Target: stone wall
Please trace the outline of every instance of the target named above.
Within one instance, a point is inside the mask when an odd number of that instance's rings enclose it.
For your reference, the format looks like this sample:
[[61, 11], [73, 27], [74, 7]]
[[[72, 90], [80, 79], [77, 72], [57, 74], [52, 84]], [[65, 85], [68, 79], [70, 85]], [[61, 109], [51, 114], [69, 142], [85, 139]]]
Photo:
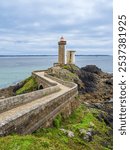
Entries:
[[[43, 88], [43, 89], [48, 87], [55, 86], [56, 86], [56, 84], [48, 81], [49, 80], [45, 80], [45, 79], [41, 77], [36, 75], [35, 73], [40, 71], [34, 71], [36, 72], [32, 72], [32, 75], [36, 80], [38, 84], [38, 87], [42, 86]], [[41, 70], [40, 72], [42, 72]]]
[[52, 76], [48, 74], [45, 74], [45, 76], [57, 82], [70, 88], [76, 88], [77, 86], [78, 85], [72, 82], [64, 81], [55, 77]]
[[56, 85], [57, 86], [53, 86], [45, 89], [32, 92], [24, 94], [23, 94], [16, 96], [11, 97], [3, 99], [0, 100], [0, 113], [4, 111], [6, 111], [13, 108], [18, 106], [32, 101], [40, 98], [47, 95], [51, 94], [60, 90], [60, 88]]
[[67, 105], [69, 103], [75, 100], [75, 98], [77, 95], [78, 94], [76, 89], [72, 89], [66, 93], [44, 104], [40, 104], [42, 105], [34, 109], [30, 110], [27, 111], [29, 112], [22, 112], [24, 113], [20, 116], [14, 119], [12, 117], [12, 121], [8, 120], [8, 122], [4, 125], [0, 126], [0, 134], [3, 135], [7, 135], [11, 133], [26, 134], [32, 133], [34, 131], [41, 127], [46, 127], [51, 125], [52, 123], [52, 121], [56, 115], [60, 113]]
[[[49, 100], [43, 101], [41, 97], [40, 101], [41, 102], [37, 105], [29, 107], [23, 111], [17, 114], [12, 117], [0, 122], [0, 134], [1, 136], [6, 135], [13, 133], [24, 134], [28, 134], [33, 132], [39, 128], [43, 127], [47, 127], [51, 125], [53, 120], [57, 114], [62, 113], [68, 114], [68, 116], [71, 112], [71, 107], [74, 103], [72, 102], [76, 101], [76, 97], [78, 94], [77, 86], [75, 83], [67, 82], [61, 80], [54, 77], [48, 76], [50, 75], [45, 74], [46, 77], [50, 78], [58, 83], [56, 84], [47, 81], [45, 82], [52, 86], [51, 87], [41, 90], [34, 92], [33, 92], [12, 98], [11, 102], [10, 103], [9, 99], [4, 99], [3, 103], [3, 105], [1, 100], [1, 111], [5, 110], [17, 105], [21, 105], [24, 103], [31, 101], [35, 98], [35, 99], [39, 98], [44, 95], [52, 93], [60, 90], [58, 84], [59, 83], [65, 86], [69, 87], [67, 91], [58, 96], [56, 95], [58, 94], [53, 94], [56, 96], [51, 96], [50, 95]], [[40, 81], [42, 78], [44, 83], [46, 79], [40, 77], [33, 73], [33, 75]], [[9, 104], [10, 106], [7, 105]]]

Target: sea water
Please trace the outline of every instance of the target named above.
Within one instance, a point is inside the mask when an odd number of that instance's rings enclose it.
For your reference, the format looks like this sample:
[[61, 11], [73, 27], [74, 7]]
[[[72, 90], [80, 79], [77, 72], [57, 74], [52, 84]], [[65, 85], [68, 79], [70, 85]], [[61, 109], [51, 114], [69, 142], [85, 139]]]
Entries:
[[[7, 56], [5, 57], [1, 56], [0, 59], [0, 88], [3, 88], [16, 83], [26, 78], [31, 75], [31, 72], [35, 70], [46, 69], [53, 66], [53, 63], [57, 62], [57, 56]], [[80, 67], [83, 67], [87, 65], [95, 65], [100, 68], [105, 72], [113, 73], [113, 60], [112, 62], [113, 57], [111, 56], [101, 56], [95, 55], [97, 56], [76, 56], [76, 65]]]

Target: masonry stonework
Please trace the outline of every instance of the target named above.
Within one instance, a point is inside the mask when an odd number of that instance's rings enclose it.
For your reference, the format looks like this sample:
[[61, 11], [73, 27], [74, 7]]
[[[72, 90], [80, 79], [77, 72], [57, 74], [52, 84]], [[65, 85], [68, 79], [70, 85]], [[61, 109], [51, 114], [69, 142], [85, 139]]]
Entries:
[[[42, 71], [43, 72], [33, 72], [33, 74], [36, 78], [36, 79], [41, 81], [43, 78], [43, 84], [44, 82], [50, 85], [51, 86], [46, 89], [46, 88], [42, 90], [36, 91], [32, 93], [28, 93], [23, 95], [20, 95], [16, 97], [10, 98], [10, 101], [6, 100], [8, 99], [3, 99], [3, 107], [1, 107], [2, 111], [4, 107], [4, 112], [1, 112], [0, 117], [0, 136], [4, 136], [13, 133], [24, 134], [28, 134], [33, 132], [39, 128], [44, 127], [50, 126], [51, 125], [53, 120], [57, 114], [61, 113], [65, 115], [69, 115], [70, 114], [72, 110], [72, 106], [76, 101], [76, 97], [78, 94], [77, 86], [75, 83], [62, 81], [62, 80], [52, 77], [46, 74]], [[6, 108], [7, 104], [11, 104], [10, 107], [11, 109]], [[40, 97], [36, 97], [38, 96], [38, 93]]]
[[62, 36], [60, 40], [58, 43], [59, 47], [58, 54], [58, 63], [61, 64], [65, 64], [65, 48], [66, 42]]
[[71, 50], [67, 51], [67, 64], [75, 64], [75, 52], [76, 51]]
[[[65, 48], [66, 42], [64, 38], [62, 37], [61, 37], [59, 42], [58, 43], [59, 47], [58, 52], [58, 63], [54, 63], [54, 66], [62, 65], [66, 64], [66, 62], [65, 61], [67, 60], [67, 64], [75, 64], [75, 52], [77, 51], [72, 50], [68, 50], [66, 55], [65, 54]], [[65, 56], [66, 56], [66, 60], [65, 60]]]

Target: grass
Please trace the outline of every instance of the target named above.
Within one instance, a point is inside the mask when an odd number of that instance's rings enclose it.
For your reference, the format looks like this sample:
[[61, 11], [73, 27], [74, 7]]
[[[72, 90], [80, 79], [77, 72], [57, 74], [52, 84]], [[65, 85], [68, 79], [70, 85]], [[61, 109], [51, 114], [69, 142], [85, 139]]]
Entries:
[[58, 116], [57, 114], [57, 116], [53, 121], [53, 123], [54, 127], [58, 128], [61, 127], [62, 117], [60, 113]]
[[50, 146], [51, 141], [45, 138], [39, 138], [32, 135], [22, 136], [15, 135], [13, 136], [9, 136], [5, 138], [1, 138], [0, 141], [0, 150], [44, 150], [42, 149], [48, 150], [48, 147], [55, 148], [52, 146]]
[[38, 86], [36, 81], [34, 77], [30, 76], [32, 77], [27, 78], [24, 82], [23, 80], [24, 83], [22, 87], [16, 91], [16, 95], [18, 95], [30, 92], [36, 90], [37, 90]]
[[[112, 148], [112, 135], [109, 135], [110, 127], [109, 127], [105, 124], [103, 120], [99, 121], [96, 117], [96, 115], [101, 112], [100, 111], [96, 109], [90, 109], [86, 108], [83, 104], [79, 108], [74, 111], [70, 117], [64, 120], [61, 116], [63, 115], [58, 115], [54, 120], [55, 127], [51, 128], [43, 128], [36, 131], [33, 134], [25, 136], [15, 135], [0, 138], [0, 150], [96, 150], [111, 150]], [[91, 142], [87, 142], [82, 139], [80, 134], [78, 130], [83, 129], [87, 130], [89, 128], [93, 128], [96, 133], [93, 137], [93, 139]], [[72, 131], [73, 132], [75, 136], [73, 137], [68, 137], [64, 132], [60, 130], [61, 128]]]
[[67, 65], [69, 64], [66, 64], [61, 68], [66, 69], [74, 73], [80, 69], [75, 65], [73, 64]]

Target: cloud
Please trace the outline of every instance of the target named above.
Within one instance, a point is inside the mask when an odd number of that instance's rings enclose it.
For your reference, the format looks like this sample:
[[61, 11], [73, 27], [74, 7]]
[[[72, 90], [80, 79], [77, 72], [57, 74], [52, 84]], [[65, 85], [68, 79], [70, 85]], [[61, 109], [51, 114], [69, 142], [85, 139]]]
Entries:
[[[78, 54], [83, 53], [81, 54], [95, 53], [108, 54], [112, 54], [112, 0], [109, 1], [105, 0], [70, 0], [72, 1], [66, 0], [61, 0], [57, 2], [50, 0], [47, 1], [43, 0], [14, 0], [8, 1], [10, 0], [5, 0], [0, 2], [0, 54], [32, 54], [36, 54], [40, 51], [40, 54], [57, 54], [57, 43], [59, 39], [62, 35], [66, 38], [68, 43], [67, 48], [74, 48]], [[107, 46], [107, 51], [105, 50]]]

